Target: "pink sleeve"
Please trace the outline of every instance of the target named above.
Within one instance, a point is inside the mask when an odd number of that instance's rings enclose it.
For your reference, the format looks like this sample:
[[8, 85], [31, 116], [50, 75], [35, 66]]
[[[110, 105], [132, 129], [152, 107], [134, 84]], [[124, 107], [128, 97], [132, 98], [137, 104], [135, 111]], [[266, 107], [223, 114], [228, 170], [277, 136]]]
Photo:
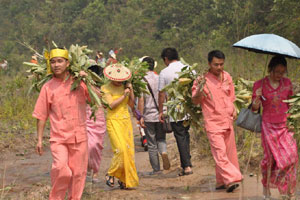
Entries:
[[32, 116], [38, 119], [45, 121], [47, 120], [49, 115], [50, 105], [48, 98], [49, 98], [49, 94], [47, 94], [47, 86], [46, 88], [45, 85], [42, 88], [36, 103]]
[[[290, 96], [293, 96], [293, 86], [290, 79], [287, 79], [287, 84], [289, 88], [288, 95], [288, 99], [292, 97]], [[286, 104], [288, 105], [288, 108], [290, 108], [290, 104]], [[290, 115], [289, 113], [288, 116]]]
[[80, 86], [83, 88], [85, 97], [89, 102], [91, 101], [88, 90], [86, 84], [82, 81], [81, 80]]
[[291, 98], [289, 97], [293, 96], [293, 87], [292, 83], [290, 79], [287, 79], [289, 88], [288, 97]]
[[197, 88], [198, 83], [197, 85], [197, 80], [194, 80], [192, 88], [192, 98], [194, 103], [196, 104], [200, 104], [201, 100], [201, 97], [195, 97]]

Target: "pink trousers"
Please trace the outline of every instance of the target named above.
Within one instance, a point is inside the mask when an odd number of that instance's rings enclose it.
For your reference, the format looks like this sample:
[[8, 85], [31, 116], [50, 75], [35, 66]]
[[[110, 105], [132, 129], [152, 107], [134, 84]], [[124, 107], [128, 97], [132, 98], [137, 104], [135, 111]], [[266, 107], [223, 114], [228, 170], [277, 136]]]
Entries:
[[238, 182], [242, 180], [242, 176], [240, 171], [239, 166], [236, 147], [233, 126], [231, 129], [225, 130], [222, 132], [207, 132], [207, 135], [210, 142], [211, 150], [213, 156], [216, 164], [215, 170], [216, 172], [216, 179], [217, 185], [227, 185], [234, 182]]
[[80, 200], [84, 188], [86, 176], [88, 160], [87, 141], [78, 143], [70, 144], [54, 142], [51, 142], [50, 146], [53, 160], [51, 172], [51, 180], [52, 186], [49, 198], [51, 200], [64, 200], [67, 190], [68, 192], [68, 200]]

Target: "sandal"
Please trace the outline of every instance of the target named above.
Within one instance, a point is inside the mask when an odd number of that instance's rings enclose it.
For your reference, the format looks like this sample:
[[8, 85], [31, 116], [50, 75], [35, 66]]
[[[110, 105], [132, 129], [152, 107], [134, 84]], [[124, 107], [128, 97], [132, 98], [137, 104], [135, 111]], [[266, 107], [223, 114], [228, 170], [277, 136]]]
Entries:
[[193, 174], [193, 171], [186, 172], [183, 170], [177, 175], [180, 176], [184, 176]]
[[226, 186], [224, 185], [219, 185], [218, 187], [217, 185], [215, 189], [217, 190], [221, 190], [226, 189]]
[[232, 192], [237, 188], [239, 187], [239, 184], [235, 183], [232, 183], [228, 185], [226, 191], [228, 193]]
[[126, 187], [125, 183], [121, 182], [123, 181], [118, 180], [118, 182], [120, 189], [126, 189]]
[[114, 187], [114, 177], [113, 176], [109, 176], [108, 174], [105, 175], [106, 181], [106, 185], [108, 185], [110, 187]]

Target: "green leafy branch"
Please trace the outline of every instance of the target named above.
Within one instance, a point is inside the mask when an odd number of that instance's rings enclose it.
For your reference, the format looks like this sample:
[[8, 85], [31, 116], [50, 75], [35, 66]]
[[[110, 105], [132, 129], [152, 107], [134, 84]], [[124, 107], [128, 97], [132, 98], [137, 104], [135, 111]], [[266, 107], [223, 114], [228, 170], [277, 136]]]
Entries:
[[[167, 106], [167, 115], [171, 116], [176, 121], [183, 119], [186, 115], [188, 118], [184, 123], [184, 125], [191, 125], [197, 127], [201, 127], [200, 120], [202, 117], [202, 111], [200, 105], [196, 105], [192, 103], [192, 94], [191, 90], [194, 81], [197, 77], [199, 73], [196, 73], [197, 64], [195, 63], [191, 67], [185, 66], [178, 74], [178, 78], [176, 78], [169, 84], [163, 88], [163, 91], [167, 92], [168, 97], [168, 101], [163, 105]], [[205, 80], [199, 84], [205, 84]]]
[[147, 63], [146, 62], [142, 62], [137, 58], [135, 58], [131, 60], [127, 59], [125, 59], [122, 63], [124, 66], [129, 68], [132, 74], [132, 77], [128, 81], [132, 83], [132, 85], [135, 97], [141, 97], [141, 96], [143, 93], [148, 94], [150, 94], [148, 89], [147, 87], [147, 83], [143, 80], [144, 76], [146, 76], [148, 71], [149, 71], [148, 67], [149, 67]]
[[289, 113], [288, 120], [289, 126], [294, 127], [296, 135], [299, 135], [300, 121], [300, 93], [297, 93], [289, 99], [288, 100], [284, 100], [284, 102], [288, 103], [290, 107], [287, 113]]

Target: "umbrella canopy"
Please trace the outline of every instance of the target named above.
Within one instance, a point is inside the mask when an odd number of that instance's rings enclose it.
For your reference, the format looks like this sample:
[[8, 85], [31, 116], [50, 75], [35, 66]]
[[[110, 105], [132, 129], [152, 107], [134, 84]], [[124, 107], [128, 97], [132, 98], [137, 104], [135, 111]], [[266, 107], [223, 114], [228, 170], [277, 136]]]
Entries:
[[300, 59], [300, 49], [297, 45], [290, 41], [280, 36], [273, 34], [256, 34], [258, 35], [253, 35], [245, 38], [241, 40], [234, 44], [233, 43], [233, 47], [236, 47], [245, 49], [259, 53], [272, 54], [277, 54], [285, 56], [292, 58]]

